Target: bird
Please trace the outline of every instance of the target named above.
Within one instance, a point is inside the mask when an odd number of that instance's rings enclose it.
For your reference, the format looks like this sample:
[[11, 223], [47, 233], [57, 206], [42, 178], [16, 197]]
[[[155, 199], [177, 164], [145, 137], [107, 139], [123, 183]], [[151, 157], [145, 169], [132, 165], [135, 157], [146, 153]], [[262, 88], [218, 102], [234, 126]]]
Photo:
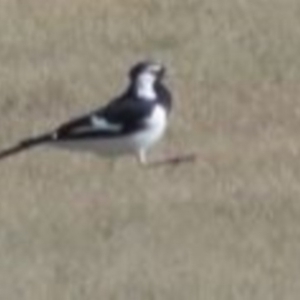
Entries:
[[24, 151], [29, 150], [42, 145], [52, 146], [66, 149], [92, 152], [101, 155], [114, 155], [132, 154], [136, 156], [139, 162], [143, 165], [148, 164], [147, 154], [149, 149], [153, 147], [164, 135], [167, 127], [170, 113], [172, 109], [172, 96], [170, 91], [164, 83], [166, 68], [163, 64], [153, 61], [146, 60], [135, 63], [128, 71], [129, 82], [125, 91], [114, 98], [105, 105], [81, 116], [73, 118], [50, 131], [39, 135], [23, 139], [11, 147], [0, 151], [0, 160]]

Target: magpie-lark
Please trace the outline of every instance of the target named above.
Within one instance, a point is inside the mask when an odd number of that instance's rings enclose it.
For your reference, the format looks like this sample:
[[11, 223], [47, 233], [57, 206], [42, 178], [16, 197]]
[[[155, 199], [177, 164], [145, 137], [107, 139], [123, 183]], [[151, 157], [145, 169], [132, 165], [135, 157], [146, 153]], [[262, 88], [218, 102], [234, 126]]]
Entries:
[[146, 154], [147, 150], [162, 138], [166, 128], [172, 104], [171, 95], [168, 89], [163, 83], [165, 68], [160, 64], [152, 62], [144, 61], [138, 63], [131, 68], [129, 72], [129, 84], [125, 92], [113, 100], [105, 106], [80, 117], [71, 120], [61, 125], [54, 130], [36, 137], [31, 137], [23, 140], [14, 146], [6, 150], [0, 151], [0, 159], [2, 159], [25, 150], [31, 149], [39, 145], [48, 145], [77, 150], [85, 150], [95, 152], [101, 154], [111, 154], [115, 155], [124, 154], [136, 154], [140, 162], [143, 164], [147, 163]]

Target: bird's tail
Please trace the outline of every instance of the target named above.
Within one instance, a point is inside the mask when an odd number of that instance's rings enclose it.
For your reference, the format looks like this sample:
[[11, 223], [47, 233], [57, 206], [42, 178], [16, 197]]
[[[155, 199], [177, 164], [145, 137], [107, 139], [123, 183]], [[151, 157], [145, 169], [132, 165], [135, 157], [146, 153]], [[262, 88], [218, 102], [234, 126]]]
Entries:
[[23, 151], [28, 150], [36, 146], [52, 141], [54, 137], [53, 133], [49, 133], [35, 137], [29, 138], [21, 141], [15, 145], [9, 148], [2, 150], [0, 150], [0, 160], [8, 157]]

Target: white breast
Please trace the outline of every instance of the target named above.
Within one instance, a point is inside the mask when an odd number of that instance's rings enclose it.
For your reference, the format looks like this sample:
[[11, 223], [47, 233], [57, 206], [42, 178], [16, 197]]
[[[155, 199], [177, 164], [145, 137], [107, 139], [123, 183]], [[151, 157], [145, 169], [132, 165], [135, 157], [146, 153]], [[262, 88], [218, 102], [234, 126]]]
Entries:
[[141, 131], [133, 135], [133, 138], [138, 146], [141, 148], [146, 148], [150, 147], [154, 144], [161, 138], [165, 131], [167, 124], [167, 118], [166, 113], [162, 106], [158, 105], [154, 108], [154, 109], [152, 113], [148, 118], [145, 123], [146, 123], [146, 128], [145, 128]]

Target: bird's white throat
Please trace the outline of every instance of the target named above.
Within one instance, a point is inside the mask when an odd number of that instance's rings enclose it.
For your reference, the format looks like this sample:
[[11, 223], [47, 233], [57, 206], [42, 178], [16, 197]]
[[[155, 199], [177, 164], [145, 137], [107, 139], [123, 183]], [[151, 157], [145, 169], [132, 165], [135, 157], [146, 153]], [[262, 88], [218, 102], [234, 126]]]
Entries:
[[144, 99], [149, 100], [151, 101], [156, 99], [157, 96], [154, 87], [155, 81], [156, 79], [153, 74], [149, 73], [142, 73], [137, 79], [136, 87], [137, 91], [137, 96]]

